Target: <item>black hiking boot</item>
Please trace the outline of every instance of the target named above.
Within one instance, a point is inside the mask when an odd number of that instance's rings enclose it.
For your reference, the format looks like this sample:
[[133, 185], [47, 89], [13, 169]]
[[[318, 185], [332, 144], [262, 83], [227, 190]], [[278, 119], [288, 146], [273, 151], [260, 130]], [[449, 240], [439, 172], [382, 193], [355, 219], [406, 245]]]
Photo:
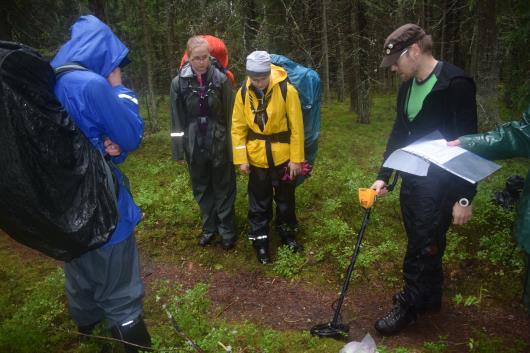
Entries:
[[384, 336], [391, 336], [397, 334], [407, 327], [415, 323], [417, 318], [416, 312], [414, 308], [408, 305], [398, 301], [393, 307], [385, 316], [380, 319], [376, 321], [374, 326], [378, 333]]
[[221, 241], [221, 244], [224, 250], [231, 250], [235, 245], [235, 237], [231, 237], [233, 238], [226, 238], [228, 239], [223, 238]]
[[[415, 309], [417, 314], [421, 314], [429, 312], [438, 312], [441, 310], [442, 300], [442, 294], [436, 294], [434, 295], [424, 295], [423, 300], [419, 303], [415, 305]], [[403, 291], [395, 293], [392, 299], [392, 303], [395, 305], [404, 295]]]
[[215, 233], [203, 233], [200, 239], [199, 240], [198, 245], [201, 247], [205, 247], [212, 242], [213, 239], [215, 235]]
[[268, 241], [266, 238], [264, 239], [253, 240], [253, 247], [255, 248], [258, 261], [262, 264], [267, 264], [271, 262], [268, 252]]

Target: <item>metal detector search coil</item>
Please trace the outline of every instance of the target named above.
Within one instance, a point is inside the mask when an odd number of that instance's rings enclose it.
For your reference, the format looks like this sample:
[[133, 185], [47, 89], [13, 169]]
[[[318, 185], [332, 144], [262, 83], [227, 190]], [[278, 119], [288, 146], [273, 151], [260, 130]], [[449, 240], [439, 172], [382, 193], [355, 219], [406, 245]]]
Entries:
[[374, 189], [368, 188], [360, 188], [358, 189], [359, 201], [362, 208], [368, 209], [372, 207], [376, 199], [377, 193]]

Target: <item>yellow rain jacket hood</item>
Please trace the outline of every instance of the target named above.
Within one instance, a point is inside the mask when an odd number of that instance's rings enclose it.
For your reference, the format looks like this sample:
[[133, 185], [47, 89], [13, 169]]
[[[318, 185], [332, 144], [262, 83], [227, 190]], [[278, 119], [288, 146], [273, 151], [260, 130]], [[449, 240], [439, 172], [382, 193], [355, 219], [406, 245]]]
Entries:
[[[232, 131], [233, 160], [235, 165], [248, 163], [256, 167], [265, 168], [269, 167], [266, 156], [265, 141], [260, 139], [252, 140], [247, 139], [249, 129], [259, 134], [270, 135], [290, 130], [290, 143], [272, 142], [272, 152], [274, 163], [277, 166], [289, 161], [299, 163], [304, 160], [304, 133], [302, 113], [298, 92], [291, 84], [287, 82], [287, 90], [286, 99], [284, 100], [279, 83], [287, 79], [287, 72], [279, 66], [271, 65], [271, 75], [266, 94], [273, 91], [266, 109], [268, 119], [262, 132], [259, 127], [254, 121], [254, 114], [251, 109], [251, 101], [258, 102], [258, 98], [250, 88], [250, 81], [248, 77], [245, 84], [247, 88], [244, 103], [241, 94], [241, 88], [237, 91], [232, 118]], [[253, 99], [248, 99], [251, 94]]]

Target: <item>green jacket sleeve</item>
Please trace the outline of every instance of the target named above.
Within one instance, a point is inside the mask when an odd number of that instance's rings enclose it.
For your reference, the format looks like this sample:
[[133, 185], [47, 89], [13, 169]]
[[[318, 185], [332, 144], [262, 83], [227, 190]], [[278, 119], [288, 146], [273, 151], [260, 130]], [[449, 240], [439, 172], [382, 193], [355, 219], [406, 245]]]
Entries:
[[480, 134], [468, 135], [460, 137], [461, 145], [464, 148], [485, 158], [494, 160], [499, 159], [503, 159], [515, 157], [525, 157], [530, 158], [530, 115], [527, 111], [523, 116], [522, 120], [518, 122], [516, 121], [507, 123], [500, 126], [495, 130]]
[[[472, 135], [460, 136], [461, 146], [487, 159], [502, 159], [514, 157], [523, 157], [530, 158], [530, 106], [528, 110], [520, 121], [515, 121], [504, 124], [492, 131], [481, 134]], [[518, 204], [518, 214], [514, 226], [515, 230], [514, 235], [518, 244], [530, 255], [530, 185], [528, 182], [530, 179], [530, 169], [527, 176], [527, 182], [524, 188]]]

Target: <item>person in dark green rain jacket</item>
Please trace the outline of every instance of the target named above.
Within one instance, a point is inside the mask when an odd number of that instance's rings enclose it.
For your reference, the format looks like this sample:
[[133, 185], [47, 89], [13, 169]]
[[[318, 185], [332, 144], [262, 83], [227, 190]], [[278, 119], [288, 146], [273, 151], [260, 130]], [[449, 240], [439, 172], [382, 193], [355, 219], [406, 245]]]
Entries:
[[[518, 157], [530, 159], [530, 105], [520, 121], [515, 121], [504, 124], [492, 131], [480, 134], [476, 134], [463, 136], [454, 141], [447, 143], [452, 146], [460, 146], [485, 158], [494, 160]], [[529, 169], [523, 191], [517, 207], [517, 216], [514, 228], [514, 236], [518, 244], [526, 253], [526, 272], [523, 297], [530, 313], [530, 169]]]
[[178, 161], [186, 159], [191, 179], [193, 194], [201, 209], [203, 225], [199, 245], [203, 247], [210, 243], [217, 232], [220, 236], [223, 248], [227, 250], [233, 248], [235, 239], [234, 228], [234, 204], [236, 192], [235, 172], [232, 160], [230, 135], [231, 127], [231, 116], [233, 104], [233, 90], [229, 80], [209, 53], [208, 42], [199, 35], [188, 39], [187, 49], [189, 60], [181, 69], [172, 82], [170, 90], [171, 106], [171, 134], [173, 158]]

